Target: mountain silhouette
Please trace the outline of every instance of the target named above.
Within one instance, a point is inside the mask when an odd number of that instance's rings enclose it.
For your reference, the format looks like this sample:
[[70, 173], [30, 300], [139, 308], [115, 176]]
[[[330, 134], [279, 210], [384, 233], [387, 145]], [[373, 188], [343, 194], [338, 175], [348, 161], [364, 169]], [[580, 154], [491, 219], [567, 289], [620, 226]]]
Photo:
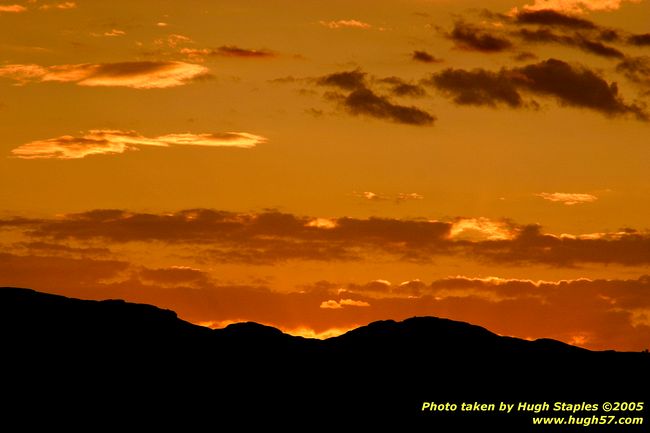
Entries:
[[[422, 412], [422, 402], [577, 401], [648, 401], [650, 358], [647, 353], [595, 352], [547, 339], [532, 341], [499, 336], [479, 326], [435, 317], [415, 317], [399, 322], [390, 320], [375, 322], [333, 338], [318, 340], [287, 335], [275, 328], [250, 322], [233, 324], [216, 331], [180, 320], [173, 311], [116, 300], [94, 301], [74, 299], [17, 288], [0, 288], [0, 333], [6, 390], [18, 402], [31, 402], [26, 406], [18, 404], [13, 410], [31, 409], [75, 416], [83, 415], [106, 420], [180, 418], [188, 422], [236, 415], [240, 425], [275, 420], [288, 427], [304, 417], [326, 421], [353, 420], [371, 425], [395, 421], [404, 426], [439, 427], [446, 431], [489, 430], [490, 422], [501, 431], [573, 431], [533, 428], [529, 414], [471, 414]], [[626, 426], [626, 432], [641, 431], [635, 426]]]

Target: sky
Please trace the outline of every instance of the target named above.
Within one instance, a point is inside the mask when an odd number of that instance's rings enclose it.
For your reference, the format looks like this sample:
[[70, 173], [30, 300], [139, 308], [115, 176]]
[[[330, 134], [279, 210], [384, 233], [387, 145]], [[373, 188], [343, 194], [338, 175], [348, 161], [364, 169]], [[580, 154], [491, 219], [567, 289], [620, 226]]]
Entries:
[[592, 349], [641, 350], [650, 347], [650, 145], [650, 3], [646, 0], [469, 0], [249, 1], [165, 0], [112, 1], [2, 0], [0, 4], [0, 284], [89, 299], [119, 298], [173, 309], [182, 319], [213, 328], [244, 320], [268, 324], [293, 334], [324, 339], [373, 321], [431, 315], [478, 324], [497, 333], [527, 339], [552, 338]]

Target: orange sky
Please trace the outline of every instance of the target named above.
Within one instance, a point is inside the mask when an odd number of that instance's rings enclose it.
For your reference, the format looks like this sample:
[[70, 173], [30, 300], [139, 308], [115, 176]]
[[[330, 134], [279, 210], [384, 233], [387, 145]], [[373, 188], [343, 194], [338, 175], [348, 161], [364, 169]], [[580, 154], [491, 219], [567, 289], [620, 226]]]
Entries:
[[217, 327], [240, 319], [256, 321], [305, 335], [328, 336], [375, 320], [433, 314], [483, 325], [500, 334], [529, 338], [549, 337], [596, 349], [640, 350], [650, 346], [650, 223], [649, 130], [650, 112], [650, 4], [647, 0], [455, 1], [438, 0], [312, 1], [14, 1], [0, 1], [0, 283], [91, 299], [115, 297], [172, 308], [184, 319]]

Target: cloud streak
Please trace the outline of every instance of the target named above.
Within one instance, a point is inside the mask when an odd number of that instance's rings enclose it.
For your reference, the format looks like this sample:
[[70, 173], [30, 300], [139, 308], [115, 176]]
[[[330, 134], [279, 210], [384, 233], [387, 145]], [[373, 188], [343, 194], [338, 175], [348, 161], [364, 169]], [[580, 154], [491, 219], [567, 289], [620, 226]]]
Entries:
[[120, 154], [149, 146], [159, 147], [182, 146], [225, 147], [250, 148], [266, 141], [265, 137], [243, 132], [234, 132], [207, 134], [182, 133], [170, 134], [148, 138], [134, 131], [108, 130], [91, 130], [81, 136], [74, 136], [66, 135], [50, 139], [38, 140], [24, 144], [10, 151], [14, 157], [25, 159], [79, 159], [94, 155]]
[[549, 193], [543, 192], [535, 195], [549, 201], [562, 203], [566, 205], [574, 205], [579, 204], [590, 203], [594, 202], [599, 198], [596, 196], [591, 194], [577, 193], [559, 193], [561, 192]]
[[76, 64], [49, 66], [42, 66], [34, 64], [12, 64], [0, 67], [0, 77], [15, 80], [20, 86], [32, 82], [53, 82], [74, 83], [80, 86], [101, 87], [127, 87], [137, 89], [155, 89], [175, 87], [185, 85], [194, 81], [207, 78], [209, 69], [204, 66], [190, 63], [174, 61], [139, 61], [135, 62], [106, 63], [96, 64]]
[[0, 5], [0, 13], [19, 13], [26, 12], [27, 8], [21, 5], [15, 4], [11, 5]]
[[74, 9], [78, 6], [75, 2], [69, 1], [65, 1], [67, 2], [52, 3], [46, 4], [39, 6], [39, 9], [44, 10], [65, 10]]
[[321, 25], [330, 29], [345, 29], [343, 28], [360, 29], [364, 30], [369, 29], [373, 26], [365, 22], [353, 19], [340, 19], [342, 20], [322, 21], [319, 22]]
[[525, 5], [523, 9], [530, 11], [534, 11], [551, 10], [574, 14], [583, 14], [592, 11], [611, 11], [619, 9], [625, 2], [637, 3], [642, 0], [534, 0], [533, 5]]

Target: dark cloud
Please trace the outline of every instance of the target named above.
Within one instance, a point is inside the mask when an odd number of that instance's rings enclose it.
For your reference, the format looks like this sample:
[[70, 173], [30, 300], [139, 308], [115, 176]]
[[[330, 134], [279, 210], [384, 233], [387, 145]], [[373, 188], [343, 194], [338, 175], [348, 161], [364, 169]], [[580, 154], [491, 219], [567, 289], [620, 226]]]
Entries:
[[275, 52], [268, 50], [263, 49], [259, 50], [243, 48], [237, 46], [231, 45], [222, 46], [212, 51], [211, 55], [217, 55], [229, 57], [250, 58], [272, 58], [278, 56]]
[[439, 63], [443, 62], [443, 60], [435, 57], [427, 52], [422, 50], [415, 50], [412, 54], [412, 59], [415, 61], [426, 63]]
[[425, 96], [426, 92], [423, 87], [407, 83], [403, 83], [393, 87], [392, 90], [393, 93], [398, 96], [407, 96], [418, 97]]
[[578, 38], [575, 45], [584, 51], [597, 55], [604, 57], [617, 58], [624, 58], [625, 56], [623, 52], [613, 47], [604, 44], [600, 42], [584, 38]]
[[510, 240], [490, 240], [473, 244], [470, 248], [477, 256], [489, 261], [503, 263], [545, 263], [556, 266], [575, 266], [580, 263], [615, 263], [629, 265], [641, 265], [650, 262], [650, 238], [649, 234], [627, 231], [590, 237], [557, 236], [543, 233], [539, 225], [528, 225], [520, 228], [517, 236]]
[[317, 82], [320, 85], [332, 86], [337, 87], [343, 90], [354, 90], [366, 88], [366, 76], [367, 74], [357, 69], [357, 70], [333, 73], [325, 76], [318, 79]]
[[391, 91], [394, 95], [399, 96], [421, 97], [426, 95], [426, 90], [422, 86], [410, 83], [403, 80], [401, 78], [392, 76], [387, 78], [379, 79], [378, 82], [391, 85]]
[[618, 115], [632, 114], [641, 120], [647, 120], [648, 116], [641, 107], [627, 103], [620, 97], [616, 83], [609, 83], [592, 70], [581, 66], [573, 66], [556, 58], [518, 68], [502, 69], [498, 71], [479, 69], [468, 71], [461, 69], [448, 69], [433, 75], [425, 82], [432, 85], [459, 104], [495, 106], [501, 104], [514, 108], [525, 106], [521, 94], [522, 90], [536, 95], [553, 97], [562, 105], [591, 109], [611, 116]]
[[621, 39], [621, 33], [619, 30], [613, 29], [600, 29], [598, 33], [598, 39], [607, 42], [619, 42]]
[[650, 45], [650, 33], [647, 33], [643, 34], [637, 34], [631, 35], [627, 38], [627, 42], [632, 45], [639, 46], [646, 46]]
[[356, 115], [365, 115], [376, 118], [385, 119], [398, 123], [421, 126], [432, 125], [436, 118], [424, 111], [414, 106], [404, 106], [392, 103], [388, 98], [378, 95], [368, 88], [356, 90], [349, 94], [344, 100], [343, 104], [350, 113]]
[[539, 43], [554, 43], [577, 48], [589, 53], [604, 57], [615, 58], [625, 58], [624, 53], [614, 47], [606, 45], [599, 41], [588, 38], [582, 35], [577, 34], [569, 35], [556, 33], [548, 29], [538, 29], [534, 30], [524, 29], [520, 29], [516, 34], [526, 42]]
[[446, 33], [446, 37], [453, 41], [458, 48], [471, 51], [478, 51], [488, 53], [500, 52], [508, 50], [513, 47], [513, 43], [508, 39], [501, 35], [496, 34], [478, 26], [461, 21], [457, 21], [454, 26], [451, 32]]
[[203, 271], [187, 267], [172, 267], [170, 268], [158, 268], [154, 269], [146, 268], [141, 269], [137, 274], [141, 280], [163, 285], [177, 285], [181, 284], [200, 285], [204, 285], [208, 283], [209, 279], [208, 275]]
[[564, 14], [554, 10], [524, 10], [519, 12], [515, 17], [515, 22], [519, 24], [533, 24], [549, 26], [557, 26], [575, 29], [595, 29], [598, 27], [594, 23], [588, 20]]
[[[329, 93], [328, 98], [337, 102], [349, 113], [353, 115], [362, 115], [391, 121], [397, 123], [420, 126], [432, 125], [436, 118], [425, 111], [413, 106], [406, 106], [393, 103], [388, 97], [379, 94], [369, 87], [366, 78], [367, 74], [359, 70], [354, 70], [330, 74], [315, 80], [319, 85], [336, 87], [350, 92], [346, 95], [335, 93]], [[383, 79], [385, 83], [394, 82], [393, 93], [403, 96], [407, 95], [416, 96], [420, 95], [419, 90], [425, 91], [417, 86], [409, 84], [395, 77]]]
[[81, 247], [71, 246], [59, 243], [55, 243], [39, 241], [32, 241], [30, 242], [21, 242], [14, 245], [16, 247], [20, 249], [25, 249], [30, 254], [35, 254], [65, 256], [79, 256], [83, 257], [102, 256], [108, 256], [110, 252], [109, 248], [93, 247]]
[[455, 103], [462, 105], [488, 106], [495, 107], [500, 103], [514, 108], [523, 106], [524, 102], [510, 76], [503, 71], [495, 72], [482, 69], [467, 70], [449, 68], [432, 75], [430, 79], [425, 82], [434, 86], [448, 97], [452, 98]]
[[42, 251], [43, 255], [20, 255], [9, 253], [0, 253], [0, 274], [2, 278], [1, 286], [18, 286], [50, 289], [60, 287], [69, 287], [90, 286], [96, 282], [117, 277], [128, 268], [128, 262], [113, 260], [100, 260], [88, 258], [75, 258], [65, 257], [50, 249], [49, 253], [57, 255], [49, 255], [48, 252]]
[[521, 52], [513, 56], [513, 60], [523, 62], [525, 61], [536, 60], [538, 57], [534, 53], [525, 51], [527, 52]]
[[553, 96], [561, 103], [559, 104], [592, 109], [610, 115], [634, 114], [639, 120], [648, 120], [648, 115], [635, 105], [625, 103], [619, 95], [616, 83], [608, 83], [599, 75], [586, 67], [572, 66], [560, 60], [550, 59], [542, 62], [514, 69], [513, 71], [524, 76], [514, 75], [513, 80], [518, 87], [525, 88], [537, 94]]
[[643, 85], [650, 86], [650, 56], [642, 56], [640, 57], [630, 57], [626, 58], [617, 65], [617, 71], [624, 74], [630, 81]]
[[[650, 234], [631, 230], [587, 236], [559, 236], [543, 233], [539, 226], [520, 226], [510, 223], [469, 219], [458, 219], [451, 222], [376, 218], [362, 219], [345, 217], [329, 219], [304, 217], [272, 211], [246, 214], [203, 209], [194, 209], [168, 214], [133, 213], [117, 210], [98, 210], [51, 219], [24, 221], [5, 219], [5, 229], [13, 229], [33, 238], [34, 242], [104, 241], [109, 245], [131, 242], [162, 243], [178, 246], [190, 246], [205, 260], [263, 264], [292, 260], [354, 261], [366, 258], [373, 254], [385, 254], [402, 261], [429, 262], [436, 256], [462, 256], [509, 265], [546, 264], [557, 266], [576, 266], [587, 263], [638, 266], [650, 264]], [[196, 275], [192, 270], [173, 270], [165, 273]], [[118, 270], [124, 266], [112, 264]]]

